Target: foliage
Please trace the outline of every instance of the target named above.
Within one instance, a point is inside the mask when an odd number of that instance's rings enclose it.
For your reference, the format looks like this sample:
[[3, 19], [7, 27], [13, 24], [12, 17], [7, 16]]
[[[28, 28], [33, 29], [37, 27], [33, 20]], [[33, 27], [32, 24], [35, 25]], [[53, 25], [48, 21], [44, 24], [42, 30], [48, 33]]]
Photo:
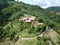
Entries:
[[[5, 0], [7, 1], [3, 0], [0, 0], [0, 38], [4, 38], [2, 37], [7, 38], [8, 37], [12, 40], [13, 40], [14, 36], [16, 41], [18, 38], [19, 37], [15, 37], [15, 35], [18, 35], [18, 36], [21, 35], [23, 37], [34, 37], [38, 35], [39, 34], [41, 34], [39, 33], [45, 31], [46, 26], [47, 26], [54, 29], [55, 30], [60, 34], [60, 15], [57, 15], [55, 11], [51, 11], [47, 9], [43, 9], [40, 7], [36, 5], [32, 5], [26, 4], [22, 2], [17, 2], [13, 0]], [[36, 21], [40, 22], [38, 23], [43, 23], [43, 25], [41, 25], [36, 28], [34, 26], [35, 23], [34, 22], [30, 23], [19, 20], [21, 16], [25, 16], [23, 15], [26, 14], [31, 16], [35, 16], [36, 18], [35, 22]], [[40, 45], [42, 42], [42, 45], [44, 45], [45, 44], [43, 39], [42, 38], [40, 39], [39, 37], [38, 45]], [[2, 7], [2, 5], [3, 5], [3, 6]], [[20, 34], [18, 34], [18, 33], [19, 33]]]
[[58, 7], [49, 7], [48, 9], [53, 11], [60, 12], [60, 6], [56, 6]]

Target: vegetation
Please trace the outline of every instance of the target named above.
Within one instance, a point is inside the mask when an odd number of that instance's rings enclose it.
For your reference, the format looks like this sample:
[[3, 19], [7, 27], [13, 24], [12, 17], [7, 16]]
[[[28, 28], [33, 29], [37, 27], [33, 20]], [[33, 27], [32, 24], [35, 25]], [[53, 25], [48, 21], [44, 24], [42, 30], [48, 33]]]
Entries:
[[60, 6], [56, 6], [58, 7], [50, 7], [47, 9], [52, 10], [58, 12], [60, 12]]
[[[3, 0], [0, 0], [0, 39], [4, 41], [5, 40], [6, 42], [6, 38], [8, 38], [13, 41], [15, 40], [16, 42], [19, 38], [19, 36], [23, 37], [24, 38], [36, 37], [46, 30], [46, 26], [52, 29], [57, 32], [58, 32], [59, 35], [60, 33], [60, 15], [56, 14], [56, 12], [55, 11], [51, 11], [48, 9], [43, 9], [40, 7], [36, 5], [24, 4], [26, 3], [21, 2], [17, 2], [13, 0], [5, 0], [7, 1]], [[27, 16], [33, 16], [37, 18], [35, 20], [31, 22], [27, 22], [20, 20], [21, 17], [26, 16], [25, 14], [29, 15]], [[47, 45], [44, 40], [44, 38], [42, 38], [38, 37], [38, 40], [36, 44], [39, 45]], [[35, 23], [36, 21], [42, 24], [43, 25], [40, 25], [36, 27], [35, 28]], [[27, 44], [25, 44], [28, 45], [28, 44], [31, 45], [35, 45], [33, 41], [33, 43], [28, 41], [27, 40]], [[17, 38], [16, 36], [17, 34]], [[3, 6], [2, 7], [2, 5], [3, 5]], [[3, 45], [4, 45], [4, 44], [3, 43]]]

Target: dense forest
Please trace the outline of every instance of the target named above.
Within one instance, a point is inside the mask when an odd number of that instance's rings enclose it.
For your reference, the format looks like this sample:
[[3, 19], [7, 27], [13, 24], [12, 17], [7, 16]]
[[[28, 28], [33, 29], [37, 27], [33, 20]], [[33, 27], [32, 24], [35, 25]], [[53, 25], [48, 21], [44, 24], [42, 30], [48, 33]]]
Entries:
[[47, 8], [48, 9], [53, 11], [60, 12], [60, 6], [54, 7], [55, 6]]
[[[36, 40], [34, 40], [31, 42], [27, 41], [27, 44], [25, 44], [25, 45], [47, 45], [49, 44], [45, 42], [48, 40], [51, 40], [49, 41], [53, 44], [51, 45], [56, 45], [58, 44], [56, 43], [60, 44], [60, 34], [59, 36], [60, 33], [60, 14], [57, 14], [57, 13], [58, 12], [60, 8], [58, 10], [56, 13], [55, 8], [54, 11], [52, 7], [52, 11], [50, 8], [46, 9], [43, 9], [39, 6], [35, 5], [25, 4], [25, 3], [12, 0], [0, 0], [0, 41], [1, 43], [0, 44], [3, 45], [5, 45], [3, 44], [8, 45], [13, 45], [13, 44], [4, 44], [6, 43], [2, 44], [3, 42], [7, 42], [7, 43], [9, 42], [5, 40], [8, 40], [5, 38], [9, 38], [9, 41], [17, 42], [15, 41], [19, 40], [19, 36], [25, 38], [37, 37], [37, 39], [37, 43], [36, 41]], [[49, 34], [50, 32], [55, 34], [52, 34], [52, 35], [56, 34], [55, 35], [58, 35], [58, 37], [56, 36], [55, 39], [57, 37], [58, 39], [58, 41], [57, 42], [53, 42], [55, 41], [53, 40], [49, 37], [45, 37], [43, 36], [42, 38], [38, 36], [43, 33], [44, 33], [44, 34], [48, 32]], [[48, 31], [45, 30], [47, 30], [46, 27], [48, 27]], [[54, 30], [52, 32], [49, 30]], [[34, 44], [35, 42], [36, 42], [36, 44]], [[24, 45], [24, 44], [20, 44], [22, 45]], [[21, 45], [19, 44], [17, 44], [19, 45]], [[30, 21], [31, 20], [33, 21]]]

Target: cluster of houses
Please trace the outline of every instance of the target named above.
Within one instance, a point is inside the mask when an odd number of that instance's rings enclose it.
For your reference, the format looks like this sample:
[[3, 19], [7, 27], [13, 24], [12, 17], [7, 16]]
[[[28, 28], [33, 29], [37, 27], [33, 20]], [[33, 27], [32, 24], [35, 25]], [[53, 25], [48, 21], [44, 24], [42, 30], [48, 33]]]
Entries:
[[29, 22], [31, 23], [32, 22], [34, 21], [35, 27], [36, 27], [43, 24], [44, 23], [41, 23], [37, 21], [36, 22], [36, 17], [32, 16], [22, 16], [22, 18], [21, 16], [19, 20], [26, 22], [30, 23]]
[[21, 17], [20, 20], [26, 22], [31, 22], [35, 21], [35, 17], [33, 16], [23, 16], [25, 17]]

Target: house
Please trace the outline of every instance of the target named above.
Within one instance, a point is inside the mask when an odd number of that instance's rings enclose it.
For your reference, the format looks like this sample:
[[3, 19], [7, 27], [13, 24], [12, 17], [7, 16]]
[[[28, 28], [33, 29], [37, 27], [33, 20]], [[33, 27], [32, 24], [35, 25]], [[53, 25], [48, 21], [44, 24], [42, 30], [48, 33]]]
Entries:
[[27, 20], [27, 17], [22, 17], [19, 19], [23, 21]]
[[25, 22], [33, 22], [30, 20], [25, 20]]
[[42, 25], [44, 24], [37, 21], [35, 23], [35, 27]]
[[34, 21], [35, 19], [34, 15], [33, 17], [32, 15], [29, 19], [30, 21]]

